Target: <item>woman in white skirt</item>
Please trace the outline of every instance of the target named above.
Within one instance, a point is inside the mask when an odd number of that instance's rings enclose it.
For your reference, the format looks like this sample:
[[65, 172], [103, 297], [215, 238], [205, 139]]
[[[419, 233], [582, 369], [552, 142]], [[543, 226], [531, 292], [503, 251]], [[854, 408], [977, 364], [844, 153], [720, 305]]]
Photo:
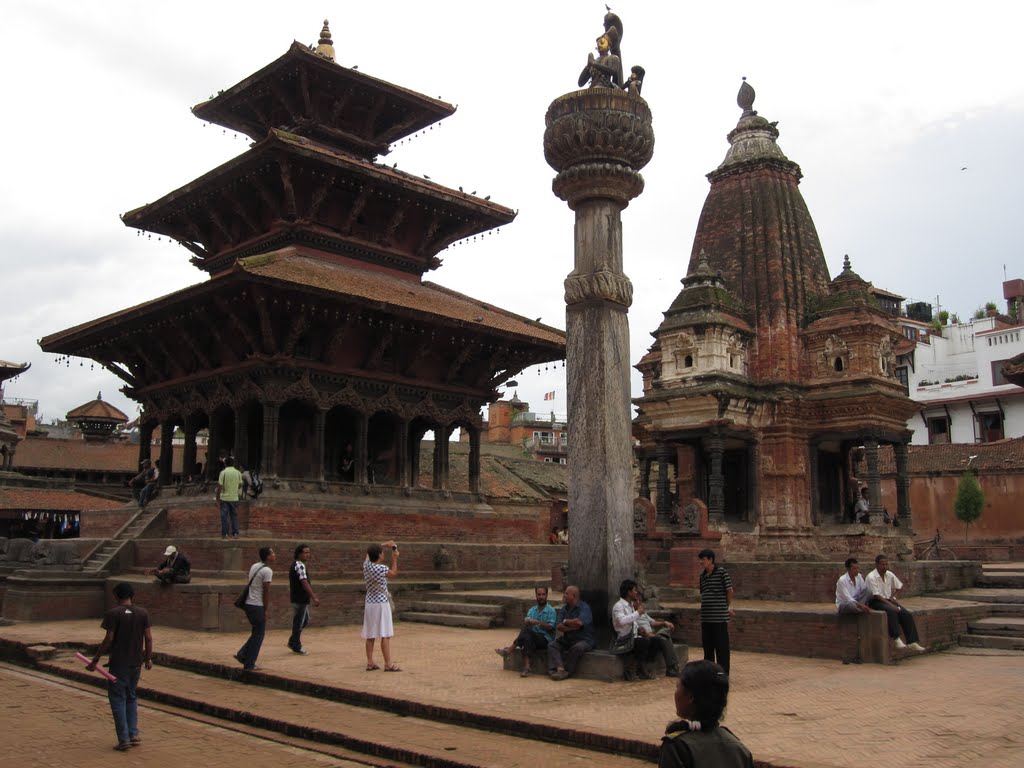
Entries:
[[[363, 569], [366, 592], [362, 636], [365, 641], [367, 663], [366, 670], [371, 671], [381, 669], [374, 661], [374, 647], [376, 638], [381, 638], [381, 649], [385, 663], [384, 672], [400, 672], [400, 668], [391, 662], [390, 647], [390, 639], [394, 634], [387, 579], [398, 574], [398, 547], [392, 539], [381, 544], [373, 544], [368, 547]], [[383, 550], [391, 550], [391, 568], [379, 561]]]

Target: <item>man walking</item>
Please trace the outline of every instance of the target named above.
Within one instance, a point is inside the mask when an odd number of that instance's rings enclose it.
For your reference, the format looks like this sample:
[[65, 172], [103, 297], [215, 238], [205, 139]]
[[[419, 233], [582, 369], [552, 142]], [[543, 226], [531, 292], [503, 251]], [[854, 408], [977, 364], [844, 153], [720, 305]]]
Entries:
[[216, 496], [220, 511], [222, 539], [227, 539], [229, 532], [229, 517], [230, 519], [230, 535], [237, 538], [239, 534], [238, 529], [237, 510], [242, 482], [242, 475], [234, 465], [234, 458], [229, 456], [224, 459], [225, 467], [219, 474]]
[[[888, 569], [888, 560], [884, 554], [878, 554], [875, 559], [876, 568], [867, 576], [866, 583], [870, 596], [867, 603], [872, 609], [884, 611], [887, 615], [889, 636], [894, 639], [894, 644], [897, 649], [909, 648], [918, 652], [923, 652], [927, 649], [920, 645], [915, 621], [911, 612], [898, 603], [896, 599], [903, 586], [902, 582]], [[901, 628], [906, 638], [905, 644], [899, 637]]]
[[294, 559], [289, 572], [289, 582], [290, 598], [293, 610], [292, 632], [286, 645], [294, 652], [303, 655], [308, 654], [301, 643], [301, 633], [309, 621], [309, 612], [310, 600], [317, 608], [320, 603], [311, 586], [306, 566], [306, 562], [310, 556], [310, 547], [305, 544], [300, 544], [295, 548]]
[[[574, 673], [579, 661], [585, 653], [595, 647], [592, 612], [588, 604], [580, 599], [580, 592], [578, 586], [567, 586], [563, 594], [564, 604], [557, 614], [556, 630], [560, 633], [548, 647], [548, 666], [550, 679], [558, 681], [566, 679]], [[563, 663], [562, 653], [567, 653]]]
[[264, 639], [273, 571], [270, 566], [276, 559], [276, 555], [272, 547], [264, 547], [259, 550], [259, 560], [250, 567], [248, 575], [249, 580], [248, 593], [244, 608], [247, 618], [251, 625], [251, 634], [247, 641], [235, 655], [235, 659], [240, 662], [245, 670], [257, 670], [256, 662]]
[[94, 671], [101, 657], [109, 651], [109, 672], [116, 677], [116, 682], [108, 682], [108, 696], [118, 740], [115, 750], [123, 751], [142, 744], [139, 732], [136, 688], [139, 680], [142, 665], [148, 670], [152, 668], [153, 641], [147, 610], [133, 604], [134, 591], [130, 584], [121, 582], [114, 587], [113, 594], [119, 605], [106, 613], [101, 624], [106, 633], [95, 656], [87, 666], [88, 671]]
[[715, 563], [715, 553], [709, 549], [703, 549], [698, 556], [702, 568], [699, 579], [699, 585], [701, 597], [701, 628], [704, 659], [718, 663], [728, 675], [730, 667], [730, 648], [728, 622], [735, 614], [732, 604], [734, 592], [731, 578], [726, 570]]
[[545, 651], [554, 638], [554, 630], [556, 619], [554, 608], [547, 602], [548, 594], [548, 587], [535, 587], [536, 604], [529, 609], [520, 632], [511, 645], [495, 649], [498, 654], [506, 659], [516, 647], [522, 649], [522, 664], [521, 677], [527, 677], [530, 672], [530, 657], [534, 652]]

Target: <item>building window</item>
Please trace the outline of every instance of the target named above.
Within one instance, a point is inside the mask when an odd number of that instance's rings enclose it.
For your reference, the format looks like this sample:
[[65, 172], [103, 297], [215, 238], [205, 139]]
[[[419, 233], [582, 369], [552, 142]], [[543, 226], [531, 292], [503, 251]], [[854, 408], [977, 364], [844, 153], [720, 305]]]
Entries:
[[543, 461], [545, 462], [543, 463], [552, 463], [552, 458], [550, 457], [544, 457]]
[[836, 372], [842, 372], [844, 369], [844, 360], [840, 357], [836, 357], [834, 361], [834, 368]]
[[684, 359], [684, 367], [689, 368], [693, 367], [693, 355], [686, 355]]
[[993, 412], [989, 413], [980, 413], [976, 415], [977, 425], [977, 441], [985, 443], [997, 441], [1003, 439], [1004, 435], [1003, 422], [1003, 415], [999, 412]]
[[560, 458], [559, 459], [559, 464], [564, 465], [566, 464], [566, 458], [562, 457]]
[[566, 431], [560, 434], [560, 443], [563, 447], [568, 446], [569, 442], [569, 435]]
[[905, 390], [909, 392], [909, 383], [908, 370], [907, 366], [900, 366], [895, 369], [895, 377], [903, 386]]
[[926, 418], [929, 440], [929, 444], [948, 444], [950, 441], [950, 421], [948, 417], [944, 415], [943, 416]]
[[1008, 384], [1003, 374], [1003, 367], [1008, 360], [1004, 359], [1005, 360], [994, 361], [991, 363], [992, 381], [993, 385], [1001, 385]]

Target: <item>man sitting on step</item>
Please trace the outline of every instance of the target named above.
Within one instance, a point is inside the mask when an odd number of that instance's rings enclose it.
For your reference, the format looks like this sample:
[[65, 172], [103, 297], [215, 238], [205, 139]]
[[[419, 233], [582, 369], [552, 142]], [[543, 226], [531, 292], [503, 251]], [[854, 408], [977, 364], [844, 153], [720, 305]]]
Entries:
[[516, 647], [522, 650], [522, 664], [521, 677], [527, 677], [530, 672], [530, 658], [533, 653], [546, 650], [548, 646], [554, 639], [554, 631], [556, 616], [554, 608], [547, 602], [548, 592], [547, 587], [536, 587], [535, 592], [536, 604], [529, 609], [520, 632], [511, 645], [496, 649], [496, 653], [506, 659]]
[[851, 557], [845, 561], [846, 573], [838, 579], [836, 586], [836, 605], [838, 613], [865, 613], [870, 611], [867, 601], [871, 595], [863, 576], [859, 574], [859, 564], [856, 558]]
[[[923, 653], [926, 649], [918, 643], [918, 634], [912, 613], [897, 602], [896, 598], [904, 585], [888, 568], [888, 560], [884, 554], [878, 554], [875, 559], [876, 569], [868, 575], [866, 582], [870, 595], [867, 603], [872, 609], [884, 611], [887, 615], [889, 636], [893, 638], [896, 649], [908, 648]], [[901, 627], [906, 639], [906, 644], [899, 638]]]
[[[557, 612], [556, 638], [548, 647], [548, 665], [550, 678], [557, 681], [566, 679], [574, 673], [577, 665], [584, 654], [595, 647], [595, 640], [592, 612], [588, 604], [580, 599], [580, 589], [576, 586], [567, 586], [563, 592], [564, 606]], [[567, 654], [563, 663], [563, 653]]]
[[163, 586], [178, 583], [189, 583], [191, 578], [190, 569], [190, 563], [187, 557], [178, 551], [175, 546], [169, 545], [165, 550], [164, 555], [165, 559], [151, 572]]

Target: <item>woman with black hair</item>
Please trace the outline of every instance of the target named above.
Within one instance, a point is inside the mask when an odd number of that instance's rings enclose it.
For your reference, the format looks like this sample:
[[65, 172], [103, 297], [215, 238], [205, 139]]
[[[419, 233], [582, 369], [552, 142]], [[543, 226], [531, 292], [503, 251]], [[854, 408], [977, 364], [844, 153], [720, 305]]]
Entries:
[[729, 683], [728, 677], [719, 665], [705, 660], [691, 661], [684, 666], [675, 693], [676, 713], [680, 719], [669, 724], [662, 742], [659, 759], [659, 768], [753, 768], [754, 763], [750, 752], [731, 731], [720, 723], [727, 703]]

